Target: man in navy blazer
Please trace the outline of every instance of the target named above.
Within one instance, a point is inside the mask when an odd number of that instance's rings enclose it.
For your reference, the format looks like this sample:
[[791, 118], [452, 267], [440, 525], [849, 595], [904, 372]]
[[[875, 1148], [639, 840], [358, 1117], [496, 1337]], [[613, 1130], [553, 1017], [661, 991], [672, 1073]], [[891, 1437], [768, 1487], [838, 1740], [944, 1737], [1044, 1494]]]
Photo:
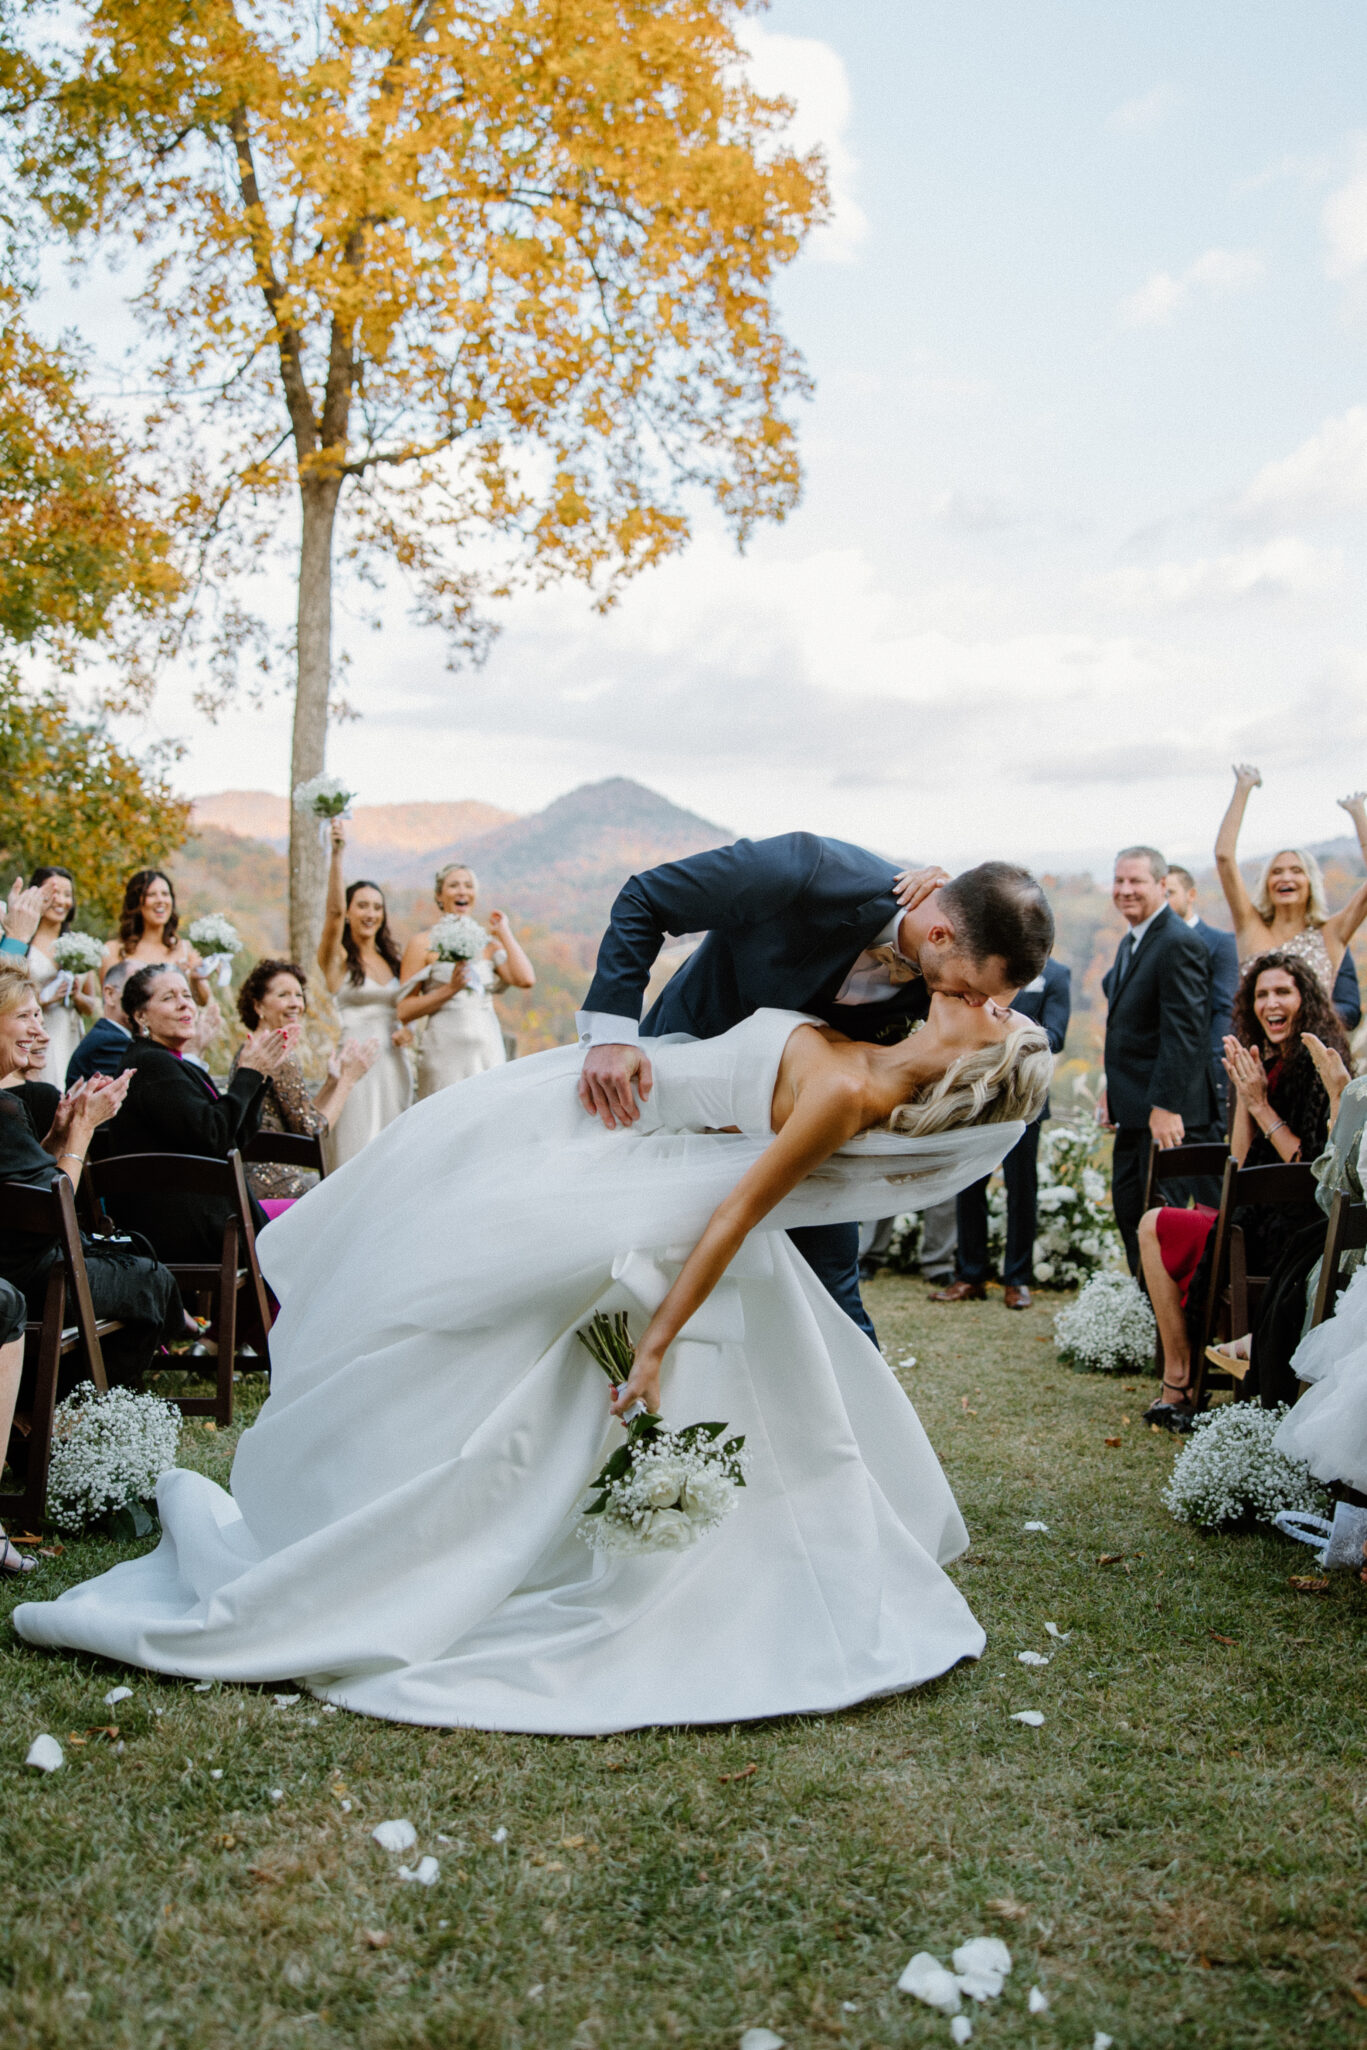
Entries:
[[[1002, 1272], [1005, 1307], [1012, 1310], [1029, 1309], [1037, 1218], [1037, 1155], [1042, 1124], [1052, 1113], [1048, 1102], [1003, 1162], [1007, 1207], [1007, 1230]], [[985, 1298], [989, 1267], [988, 1222], [988, 1176], [959, 1193], [956, 1202], [957, 1239], [956, 1278], [950, 1285], [931, 1294], [932, 1302], [954, 1303]], [[1063, 1050], [1071, 1014], [1070, 970], [1050, 957], [1041, 973], [1016, 996], [1012, 1008], [1042, 1025], [1055, 1056]]]
[[1219, 1137], [1210, 1072], [1211, 960], [1203, 941], [1171, 909], [1165, 895], [1166, 860], [1153, 848], [1134, 845], [1116, 856], [1112, 897], [1129, 928], [1102, 983], [1108, 1006], [1104, 1049], [1105, 1087], [1100, 1116], [1115, 1130], [1112, 1171], [1113, 1208], [1132, 1274], [1139, 1274], [1138, 1226], [1141, 1219], [1151, 1146], [1166, 1148]]
[[[857, 1040], [890, 1043], [927, 1014], [930, 993], [940, 991], [973, 1004], [1009, 1000], [1042, 969], [1053, 937], [1053, 916], [1035, 878], [1006, 863], [987, 863], [953, 880], [931, 870], [898, 889], [899, 873], [891, 863], [850, 843], [799, 832], [709, 850], [631, 877], [616, 899], [577, 1026], [586, 1052], [579, 1088], [584, 1108], [610, 1128], [634, 1122], [653, 1082], [643, 1039], [674, 1032], [714, 1038], [765, 1006], [820, 1016]], [[858, 1289], [858, 1228], [854, 1224], [803, 1228], [791, 1236], [835, 1299], [873, 1337]], [[702, 932], [704, 936], [639, 1024], [647, 981], [665, 939]]]
[[111, 965], [102, 980], [103, 1015], [78, 1043], [69, 1060], [64, 1085], [69, 1089], [77, 1082], [99, 1074], [114, 1076], [122, 1072], [132, 1037], [122, 1010], [122, 988], [134, 964], [120, 960]]
[[1170, 866], [1164, 881], [1165, 898], [1177, 917], [1200, 938], [1209, 956], [1211, 971], [1211, 1010], [1209, 1036], [1211, 1078], [1220, 1120], [1224, 1121], [1227, 1103], [1227, 1078], [1223, 1065], [1223, 1041], [1232, 1030], [1233, 1005], [1239, 982], [1239, 966], [1234, 933], [1211, 926], [1199, 916], [1197, 884], [1188, 869]]

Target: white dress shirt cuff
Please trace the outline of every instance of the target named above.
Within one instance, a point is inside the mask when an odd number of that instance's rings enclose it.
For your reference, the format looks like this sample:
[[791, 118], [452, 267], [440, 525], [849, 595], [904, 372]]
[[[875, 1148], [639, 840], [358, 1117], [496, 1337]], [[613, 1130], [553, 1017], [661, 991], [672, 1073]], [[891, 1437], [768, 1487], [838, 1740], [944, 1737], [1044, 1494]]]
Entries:
[[639, 1021], [628, 1017], [596, 1012], [582, 1011], [575, 1014], [580, 1046], [587, 1047], [609, 1044], [638, 1045], [640, 1040]]

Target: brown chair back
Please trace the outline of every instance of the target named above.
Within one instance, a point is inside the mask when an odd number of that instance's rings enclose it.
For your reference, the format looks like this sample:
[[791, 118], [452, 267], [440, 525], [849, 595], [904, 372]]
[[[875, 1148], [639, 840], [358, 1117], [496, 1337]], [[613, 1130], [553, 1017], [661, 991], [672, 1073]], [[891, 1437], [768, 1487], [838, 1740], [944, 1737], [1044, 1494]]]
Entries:
[[315, 1135], [290, 1133], [261, 1128], [242, 1147], [242, 1158], [246, 1164], [280, 1164], [314, 1171], [322, 1178], [326, 1173], [321, 1137]]
[[[1250, 1328], [1253, 1309], [1267, 1278], [1247, 1273], [1242, 1231], [1233, 1223], [1235, 1212], [1242, 1207], [1272, 1205], [1296, 1207], [1314, 1203], [1317, 1186], [1311, 1165], [1295, 1161], [1244, 1169], [1231, 1157], [1226, 1164], [1214, 1237], [1209, 1283], [1196, 1355], [1192, 1363], [1193, 1402], [1200, 1408], [1212, 1369], [1204, 1355], [1206, 1346], [1214, 1339], [1241, 1338]], [[1222, 1378], [1237, 1382], [1243, 1377], [1231, 1374]]]
[[1159, 1193], [1162, 1183], [1173, 1180], [1203, 1177], [1221, 1178], [1229, 1155], [1226, 1143], [1221, 1141], [1186, 1144], [1165, 1150], [1151, 1144], [1144, 1205], [1145, 1212], [1162, 1202]]

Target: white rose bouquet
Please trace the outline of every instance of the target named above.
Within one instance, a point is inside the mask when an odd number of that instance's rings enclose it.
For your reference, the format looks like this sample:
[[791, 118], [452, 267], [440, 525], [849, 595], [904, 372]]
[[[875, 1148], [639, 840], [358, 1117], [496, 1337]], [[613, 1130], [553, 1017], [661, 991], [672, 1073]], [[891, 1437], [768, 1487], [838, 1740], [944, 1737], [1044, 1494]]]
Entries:
[[53, 960], [59, 969], [76, 976], [98, 971], [102, 963], [103, 951], [101, 943], [90, 935], [77, 931], [69, 931], [59, 936], [52, 949]]
[[120, 1386], [99, 1392], [91, 1382], [81, 1382], [55, 1410], [47, 1502], [48, 1513], [60, 1529], [74, 1533], [152, 1498], [161, 1475], [175, 1466], [181, 1414], [173, 1403]]
[[[722, 1438], [729, 1426], [718, 1422], [700, 1422], [676, 1431], [665, 1428], [662, 1418], [639, 1407], [625, 1416], [626, 1439], [594, 1479], [579, 1515], [577, 1533], [596, 1551], [632, 1554], [683, 1549], [717, 1525], [737, 1506], [738, 1490], [745, 1485], [744, 1437]], [[635, 1357], [624, 1311], [609, 1316], [600, 1311], [577, 1336], [616, 1388], [628, 1380]]]
[[232, 961], [243, 945], [240, 935], [224, 914], [213, 913], [197, 917], [188, 928], [187, 935], [190, 944], [200, 956], [207, 978], [226, 988], [231, 980]]
[[294, 803], [297, 808], [311, 813], [322, 822], [349, 815], [355, 793], [349, 791], [339, 778], [325, 772], [297, 786], [293, 792]]

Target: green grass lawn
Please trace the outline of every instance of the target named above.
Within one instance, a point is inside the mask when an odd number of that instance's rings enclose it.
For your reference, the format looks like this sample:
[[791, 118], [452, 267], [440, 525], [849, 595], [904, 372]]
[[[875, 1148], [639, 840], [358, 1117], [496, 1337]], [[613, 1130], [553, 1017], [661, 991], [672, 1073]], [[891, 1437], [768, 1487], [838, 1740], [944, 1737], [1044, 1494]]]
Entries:
[[[884, 1278], [868, 1292], [889, 1356], [917, 1355], [902, 1372], [964, 1507], [974, 1546], [953, 1571], [989, 1632], [987, 1656], [921, 1691], [827, 1719], [562, 1740], [390, 1727], [249, 1689], [173, 1682], [0, 1641], [3, 1692], [0, 2043], [66, 2050], [200, 2046], [630, 2050], [652, 2044], [735, 2050], [746, 2026], [772, 2027], [793, 2046], [949, 2045], [949, 2022], [895, 1989], [908, 1957], [990, 1932], [1009, 1942], [1016, 1969], [1001, 2000], [973, 2013], [976, 2045], [1140, 2046], [1334, 2046], [1367, 2039], [1363, 1586], [1345, 1574], [1317, 1596], [1291, 1588], [1311, 1556], [1273, 1535], [1201, 1536], [1171, 1521], [1158, 1500], [1175, 1448], [1138, 1424], [1151, 1386], [1072, 1375], [1054, 1357], [1050, 1297], [1022, 1316], [988, 1303], [941, 1310], [918, 1282]], [[393, 1817], [409, 1817], [442, 1870], [432, 1889], [402, 1883], [369, 1831]], [[49, 1596], [137, 1547], [71, 1544], [24, 1589]], [[224, 1477], [232, 1439], [186, 1429], [186, 1460]], [[63, 1740], [67, 1766], [46, 1778], [21, 1764], [39, 1730]], [[118, 1682], [135, 1692], [113, 1711], [102, 1698]], [[1033, 1983], [1051, 2002], [1040, 2017], [1025, 2008]], [[1038, 1730], [1010, 1720], [1026, 1707], [1044, 1712]], [[1020, 1666], [1024, 1649], [1050, 1654], [1047, 1668]]]

